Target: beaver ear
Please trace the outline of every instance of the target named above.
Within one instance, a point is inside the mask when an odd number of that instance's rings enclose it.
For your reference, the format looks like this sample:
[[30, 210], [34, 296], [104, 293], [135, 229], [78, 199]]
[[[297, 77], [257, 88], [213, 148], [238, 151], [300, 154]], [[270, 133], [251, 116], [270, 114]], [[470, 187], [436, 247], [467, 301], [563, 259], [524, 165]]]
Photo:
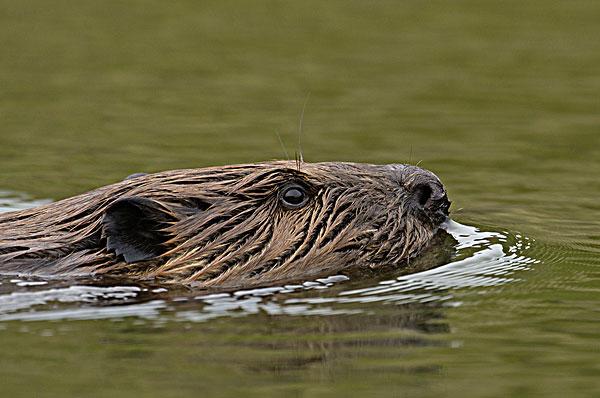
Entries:
[[170, 237], [162, 230], [175, 218], [158, 202], [148, 199], [134, 197], [121, 199], [111, 204], [106, 210], [102, 222], [102, 229], [103, 235], [106, 239], [106, 246], [109, 250], [113, 250], [117, 255], [122, 255], [126, 262], [130, 263], [147, 260], [157, 257], [165, 251], [163, 244]]

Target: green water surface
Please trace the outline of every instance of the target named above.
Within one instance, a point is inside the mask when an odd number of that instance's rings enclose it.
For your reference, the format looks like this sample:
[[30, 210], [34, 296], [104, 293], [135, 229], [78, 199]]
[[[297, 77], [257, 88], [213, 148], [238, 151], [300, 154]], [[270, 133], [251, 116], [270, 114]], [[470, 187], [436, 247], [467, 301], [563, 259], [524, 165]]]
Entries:
[[[290, 316], [259, 313], [201, 321], [149, 320], [135, 316], [106, 319], [0, 322], [0, 396], [5, 397], [308, 397], [598, 397], [600, 391], [600, 2], [588, 0], [468, 1], [86, 1], [1, 1], [0, 6], [0, 190], [56, 200], [119, 180], [132, 173], [293, 157], [300, 146], [307, 161], [408, 162], [433, 170], [447, 185], [455, 220], [484, 229], [529, 237], [533, 243], [523, 254], [537, 261], [533, 266], [513, 273], [509, 284], [451, 289], [451, 305], [430, 303], [391, 305], [378, 302], [356, 304], [343, 314]], [[300, 145], [297, 125], [306, 102]]]

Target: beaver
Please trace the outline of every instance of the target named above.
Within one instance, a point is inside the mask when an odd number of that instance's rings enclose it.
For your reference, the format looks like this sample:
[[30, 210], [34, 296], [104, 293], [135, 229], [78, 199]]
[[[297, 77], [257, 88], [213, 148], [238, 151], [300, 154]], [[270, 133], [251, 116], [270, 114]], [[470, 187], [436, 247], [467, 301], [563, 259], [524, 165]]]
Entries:
[[188, 284], [204, 287], [248, 287], [329, 275], [353, 268], [375, 269], [383, 265], [401, 266], [422, 251], [448, 216], [450, 203], [444, 186], [433, 173], [415, 166], [399, 164], [380, 165], [339, 162], [311, 163], [288, 161], [273, 161], [260, 163], [168, 171], [150, 174], [138, 173], [118, 182], [83, 194], [31, 209], [0, 214], [0, 273], [49, 277], [86, 276], [122, 277]]

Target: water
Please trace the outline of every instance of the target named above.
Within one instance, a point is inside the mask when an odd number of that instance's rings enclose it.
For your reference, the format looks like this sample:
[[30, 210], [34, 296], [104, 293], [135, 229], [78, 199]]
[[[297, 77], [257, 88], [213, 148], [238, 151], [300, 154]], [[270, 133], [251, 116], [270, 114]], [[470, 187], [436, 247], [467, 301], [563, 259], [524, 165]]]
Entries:
[[0, 2], [0, 211], [19, 209], [67, 197], [139, 172], [264, 160], [295, 155], [300, 112], [308, 96], [300, 142], [305, 159], [416, 163], [437, 173], [445, 183], [453, 202], [450, 252], [423, 258], [421, 264], [446, 258], [440, 266], [426, 271], [347, 279], [339, 276], [292, 286], [208, 296], [185, 288], [88, 280], [70, 281], [0, 278], [0, 393], [4, 396], [249, 396], [343, 397], [348, 396], [524, 396], [600, 396], [599, 333], [600, 251], [600, 100], [600, 41], [600, 5], [590, 1], [532, 1], [526, 2], [262, 2], [76, 2]]

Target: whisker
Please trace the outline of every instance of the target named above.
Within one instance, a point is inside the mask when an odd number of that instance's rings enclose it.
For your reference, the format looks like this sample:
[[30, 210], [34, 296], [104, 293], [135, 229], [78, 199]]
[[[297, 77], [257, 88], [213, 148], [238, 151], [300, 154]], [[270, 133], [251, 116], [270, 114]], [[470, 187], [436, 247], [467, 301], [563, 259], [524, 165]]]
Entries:
[[303, 163], [303, 155], [302, 151], [301, 138], [303, 130], [303, 124], [305, 112], [308, 101], [310, 97], [311, 92], [309, 91], [306, 96], [303, 104], [299, 119], [298, 130], [298, 145], [299, 161]]
[[275, 131], [275, 133], [278, 139], [285, 156], [286, 160], [290, 161], [289, 156], [287, 150], [282, 140], [280, 133], [277, 131]]

